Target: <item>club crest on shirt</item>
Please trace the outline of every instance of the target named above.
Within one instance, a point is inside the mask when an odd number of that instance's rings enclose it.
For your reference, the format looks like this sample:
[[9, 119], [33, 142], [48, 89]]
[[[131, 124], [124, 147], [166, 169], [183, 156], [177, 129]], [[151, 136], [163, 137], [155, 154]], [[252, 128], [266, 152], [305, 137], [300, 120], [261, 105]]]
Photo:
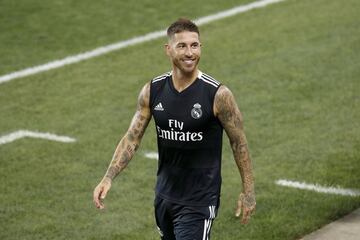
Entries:
[[201, 105], [198, 103], [197, 103], [193, 105], [193, 109], [191, 111], [191, 115], [194, 119], [198, 119], [201, 118], [202, 114]]

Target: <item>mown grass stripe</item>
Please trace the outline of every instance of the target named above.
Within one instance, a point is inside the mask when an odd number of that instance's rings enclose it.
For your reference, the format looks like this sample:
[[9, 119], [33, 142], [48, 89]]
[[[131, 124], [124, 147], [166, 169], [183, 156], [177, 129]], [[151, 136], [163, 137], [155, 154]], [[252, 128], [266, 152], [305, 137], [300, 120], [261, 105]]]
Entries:
[[[122, 41], [112, 44], [104, 46], [82, 53], [64, 58], [65, 59], [55, 60], [45, 64], [27, 68], [22, 70], [16, 71], [6, 75], [0, 76], [0, 84], [16, 79], [28, 76], [47, 71], [76, 63], [96, 57], [102, 55], [134, 45], [157, 39], [166, 36], [166, 30], [161, 30], [159, 31], [152, 32], [145, 35], [136, 37], [126, 40]], [[264, 7], [270, 4], [280, 2], [286, 0], [261, 0], [249, 4], [243, 5], [236, 7], [194, 20], [199, 26], [218, 20], [233, 16], [242, 13], [252, 10], [252, 9]]]

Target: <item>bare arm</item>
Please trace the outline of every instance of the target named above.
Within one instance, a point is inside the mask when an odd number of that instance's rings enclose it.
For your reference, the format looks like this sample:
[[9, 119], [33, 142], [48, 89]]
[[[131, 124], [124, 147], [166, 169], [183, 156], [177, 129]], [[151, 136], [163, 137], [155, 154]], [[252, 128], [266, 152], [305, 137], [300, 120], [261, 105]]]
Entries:
[[228, 136], [235, 160], [240, 173], [243, 185], [243, 192], [240, 194], [236, 211], [236, 217], [240, 216], [241, 210], [243, 211], [242, 223], [247, 223], [250, 217], [250, 213], [254, 211], [256, 203], [255, 199], [254, 184], [251, 161], [247, 144], [247, 142], [243, 126], [243, 121], [241, 113], [237, 105], [234, 97], [230, 90], [226, 86], [221, 86], [215, 96], [214, 111], [224, 128]]
[[139, 146], [142, 138], [150, 120], [151, 116], [149, 105], [150, 84], [146, 84], [141, 91], [139, 95], [138, 100], [137, 109], [134, 115], [129, 127], [127, 131], [117, 146], [110, 164], [105, 175], [102, 180], [99, 184], [94, 190], [93, 199], [96, 207], [101, 209], [104, 208], [102, 201], [105, 197], [111, 186], [112, 181], [128, 164], [132, 158]]
[[143, 87], [143, 88], [139, 95], [138, 100], [137, 109], [134, 115], [128, 130], [119, 143], [116, 149], [109, 167], [104, 177], [112, 180], [127, 166], [129, 162], [132, 158], [135, 152], [139, 146], [144, 133], [151, 118], [151, 115], [149, 105], [149, 83]]

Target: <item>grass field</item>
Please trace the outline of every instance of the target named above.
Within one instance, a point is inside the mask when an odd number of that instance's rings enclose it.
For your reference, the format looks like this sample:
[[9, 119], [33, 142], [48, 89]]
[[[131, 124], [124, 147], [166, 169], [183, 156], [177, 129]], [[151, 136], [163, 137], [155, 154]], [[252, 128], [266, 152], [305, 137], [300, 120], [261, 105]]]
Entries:
[[[233, 215], [235, 201], [240, 190], [240, 178], [226, 140], [223, 149], [223, 182], [220, 212], [212, 231], [212, 239], [226, 240], [237, 239], [296, 239], [360, 207], [360, 197], [340, 196], [282, 187], [275, 184], [278, 178], [360, 190], [360, 37], [359, 24], [360, 1], [356, 0], [288, 0], [205, 25], [201, 27], [203, 47], [200, 68], [231, 88], [244, 115], [246, 132], [252, 156], [256, 181], [257, 210], [249, 225], [242, 226]], [[122, 175], [117, 178], [106, 200], [107, 209], [101, 213], [92, 204], [92, 191], [105, 172], [117, 143], [127, 128], [134, 111], [139, 90], [151, 78], [169, 70], [170, 65], [162, 49], [164, 38], [127, 48], [77, 64], [0, 84], [0, 136], [22, 129], [66, 135], [77, 139], [76, 143], [63, 143], [27, 138], [0, 145], [0, 239], [159, 239], [153, 215], [153, 192], [157, 161], [144, 157], [144, 153], [156, 150], [156, 138], [152, 121], [136, 156]], [[93, 49], [100, 46], [163, 29], [179, 16], [187, 16], [193, 19], [250, 2], [245, 0], [217, 1], [110, 1], [44, 1], [34, 0], [8, 1], [0, 0], [0, 75]]]

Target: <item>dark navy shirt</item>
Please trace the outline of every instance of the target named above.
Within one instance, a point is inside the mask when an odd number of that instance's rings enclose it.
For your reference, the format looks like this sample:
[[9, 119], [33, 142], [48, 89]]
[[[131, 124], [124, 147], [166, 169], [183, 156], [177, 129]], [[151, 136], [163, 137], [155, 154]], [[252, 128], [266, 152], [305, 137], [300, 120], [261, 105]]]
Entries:
[[181, 92], [178, 92], [173, 85], [171, 72], [155, 78], [151, 81], [150, 96], [150, 107], [156, 126], [159, 157], [156, 188], [156, 196], [174, 202], [187, 205], [200, 206], [217, 205], [219, 199], [221, 183], [221, 165], [222, 137], [223, 129], [220, 122], [214, 115], [213, 111], [214, 97], [220, 85], [220, 83], [211, 77], [201, 72], [193, 83]]

